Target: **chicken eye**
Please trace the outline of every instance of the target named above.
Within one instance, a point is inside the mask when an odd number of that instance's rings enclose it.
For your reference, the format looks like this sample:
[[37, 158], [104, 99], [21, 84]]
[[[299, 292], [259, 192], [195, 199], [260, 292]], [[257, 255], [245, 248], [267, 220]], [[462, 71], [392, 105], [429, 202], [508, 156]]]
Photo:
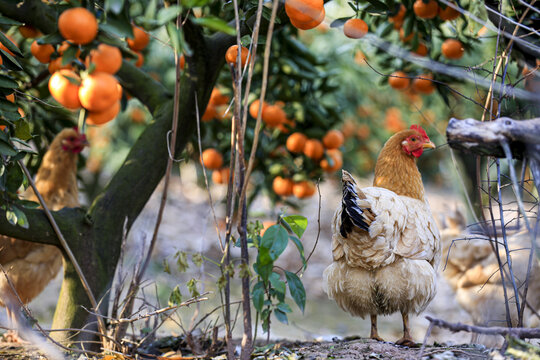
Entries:
[[411, 137], [411, 141], [414, 142], [417, 140], [417, 139], [413, 137], [412, 139]]
[[73, 136], [71, 136], [67, 139], [70, 141], [74, 141], [75, 139], [75, 137]]

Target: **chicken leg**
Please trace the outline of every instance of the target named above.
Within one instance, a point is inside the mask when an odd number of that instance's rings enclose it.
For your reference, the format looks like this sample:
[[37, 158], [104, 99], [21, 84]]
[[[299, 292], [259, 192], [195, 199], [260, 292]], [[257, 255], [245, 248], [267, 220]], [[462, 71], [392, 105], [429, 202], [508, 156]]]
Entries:
[[396, 343], [397, 345], [401, 345], [405, 346], [412, 347], [416, 346], [416, 344], [413, 340], [410, 334], [409, 322], [409, 318], [407, 313], [402, 313], [403, 325], [403, 337], [397, 340]]
[[371, 325], [370, 335], [370, 339], [373, 339], [379, 341], [385, 341], [378, 335], [377, 322], [377, 315], [370, 315]]

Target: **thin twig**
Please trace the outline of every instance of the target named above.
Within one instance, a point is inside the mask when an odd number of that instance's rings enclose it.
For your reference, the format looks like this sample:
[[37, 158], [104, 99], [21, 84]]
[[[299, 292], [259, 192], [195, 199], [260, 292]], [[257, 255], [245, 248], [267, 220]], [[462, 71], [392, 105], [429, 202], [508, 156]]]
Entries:
[[[36, 196], [48, 219], [62, 246], [74, 268], [80, 280], [92, 306], [97, 313], [100, 313], [96, 300], [87, 281], [85, 276], [67, 242], [51, 213], [44, 199], [38, 190], [34, 181], [29, 171], [21, 159], [18, 162], [29, 182]], [[98, 318], [98, 326], [100, 331], [104, 336], [106, 333], [106, 327], [102, 319]]]

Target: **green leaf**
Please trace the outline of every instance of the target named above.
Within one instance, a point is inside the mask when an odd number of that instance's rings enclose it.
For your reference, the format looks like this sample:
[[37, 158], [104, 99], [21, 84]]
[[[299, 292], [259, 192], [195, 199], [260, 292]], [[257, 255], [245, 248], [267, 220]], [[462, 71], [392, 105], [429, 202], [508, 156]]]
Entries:
[[32, 137], [30, 130], [30, 126], [28, 122], [23, 119], [19, 119], [15, 124], [15, 136], [20, 139], [25, 141], [31, 139]]
[[280, 302], [279, 304], [278, 302], [277, 309], [285, 313], [291, 313], [292, 311], [292, 310], [289, 305], [284, 302]]
[[23, 56], [20, 50], [17, 46], [17, 45], [12, 42], [6, 36], [3, 32], [0, 32], [0, 43], [1, 43], [9, 50], [13, 53], [20, 57], [24, 57]]
[[344, 18], [339, 18], [334, 20], [330, 25], [331, 28], [335, 28], [342, 27], [347, 20], [351, 19], [351, 17], [342, 17]]
[[19, 71], [23, 70], [23, 69], [19, 62], [10, 54], [6, 51], [2, 49], [0, 49], [0, 54], [2, 58], [4, 66], [11, 70]]
[[292, 215], [281, 218], [291, 227], [291, 228], [294, 233], [299, 237], [297, 238], [301, 238], [307, 227], [308, 223], [307, 218], [301, 215]]
[[174, 49], [177, 53], [181, 54], [183, 49], [182, 46], [182, 42], [180, 39], [182, 35], [181, 30], [176, 28], [175, 24], [171, 22], [167, 23], [166, 28], [166, 29]]
[[122, 11], [124, 4], [124, 0], [106, 0], [105, 3], [105, 7], [106, 11], [110, 11], [115, 14], [120, 14], [121, 10]]
[[12, 209], [14, 212], [17, 218], [17, 225], [25, 229], [28, 229], [29, 227], [28, 219], [27, 218], [23, 211], [22, 211], [18, 208], [15, 206], [13, 206]]
[[0, 25], [17, 26], [22, 25], [22, 23], [17, 21], [10, 18], [4, 17], [5, 16], [0, 16]]
[[376, 32], [379, 36], [380, 38], [385, 37], [393, 32], [393, 24], [389, 22], [385, 22], [377, 28]]
[[388, 11], [389, 9], [387, 5], [381, 1], [377, 0], [367, 0], [371, 5], [373, 7], [377, 10], [382, 11]]
[[203, 255], [200, 253], [193, 253], [191, 257], [191, 259], [194, 264], [199, 267], [203, 264]]
[[296, 237], [292, 235], [290, 235], [289, 238], [294, 243], [298, 250], [303, 264], [303, 268], [305, 269], [307, 265], [307, 261], [306, 263], [304, 248], [302, 242]]
[[7, 210], [6, 213], [6, 218], [10, 224], [15, 226], [17, 223], [17, 217], [15, 213], [16, 212], [10, 211], [12, 210]]
[[14, 149], [12, 145], [2, 140], [0, 140], [0, 154], [9, 156], [13, 156], [17, 154], [17, 150]]
[[179, 286], [177, 285], [173, 290], [169, 296], [168, 305], [171, 306], [179, 305], [182, 301], [182, 295]]
[[197, 280], [193, 278], [189, 280], [186, 285], [189, 291], [192, 298], [198, 297], [200, 294], [197, 288]]
[[272, 260], [276, 260], [283, 252], [287, 246], [288, 242], [288, 235], [286, 230], [280, 225], [277, 224], [270, 227], [266, 230], [262, 239], [260, 246], [269, 249], [269, 254]]
[[273, 274], [270, 277], [271, 288], [270, 290], [272, 295], [276, 297], [279, 301], [283, 301], [285, 300], [286, 292], [286, 286], [285, 282], [279, 279], [279, 275], [277, 279], [272, 276]]
[[[271, 259], [269, 263], [263, 263], [259, 261], [259, 256], [264, 252], [268, 253], [268, 249], [264, 248], [263, 248], [259, 250], [259, 254], [257, 260], [257, 262], [253, 264], [254, 271], [261, 277], [264, 282], [264, 283], [268, 283], [269, 277], [272, 272], [273, 266], [273, 261], [272, 263]], [[269, 258], [269, 254], [265, 256]]]
[[[69, 64], [77, 58], [78, 46], [74, 45], [70, 45], [64, 52], [62, 55], [62, 59], [61, 61], [62, 65], [66, 65]], [[69, 81], [73, 83], [71, 80]], [[79, 84], [74, 83], [77, 85]]]
[[107, 23], [100, 23], [99, 29], [118, 37], [126, 37], [133, 38], [133, 34], [132, 27], [130, 20], [122, 13], [118, 15], [111, 14], [107, 19]]
[[262, 310], [264, 301], [264, 294], [265, 296], [264, 288], [264, 284], [261, 280], [259, 282], [255, 284], [252, 290], [252, 301], [255, 308], [259, 314]]
[[288, 326], [288, 321], [287, 314], [284, 312], [278, 309], [275, 309], [274, 313], [276, 318], [282, 323], [287, 324]]
[[37, 39], [37, 43], [40, 45], [47, 44], [59, 44], [65, 40], [59, 32], [55, 32], [41, 37]]
[[171, 274], [171, 272], [169, 264], [167, 260], [168, 259], [163, 259], [162, 266], [163, 264], [163, 271], [168, 274]]
[[156, 0], [151, 0], [151, 1], [147, 3], [144, 15], [145, 19], [152, 19], [155, 17], [156, 11]]
[[206, 17], [194, 18], [192, 19], [193, 23], [206, 27], [212, 30], [222, 32], [226, 34], [231, 36], [236, 35], [236, 30], [230, 26], [229, 26], [227, 22], [219, 18], [212, 16], [204, 16]]
[[28, 209], [35, 209], [39, 207], [41, 205], [38, 203], [33, 201], [25, 200], [19, 200], [18, 203], [21, 206]]
[[181, 12], [181, 8], [177, 5], [173, 5], [171, 6], [166, 8], [162, 8], [158, 11], [157, 15], [157, 19], [158, 23], [163, 25], [174, 19], [178, 18], [177, 17]]
[[306, 294], [305, 289], [301, 281], [297, 275], [289, 271], [285, 271], [285, 274], [289, 288], [289, 293], [290, 291], [291, 296], [302, 312], [304, 312], [306, 300]]
[[20, 167], [17, 163], [15, 163], [8, 167], [8, 170], [6, 178], [6, 184], [5, 184], [8, 191], [15, 194], [22, 184], [24, 180], [24, 176], [22, 171]]
[[181, 0], [181, 5], [186, 8], [188, 8], [201, 7], [205, 5], [210, 1], [208, 0]]
[[183, 251], [179, 251], [173, 256], [176, 258], [177, 268], [179, 272], [185, 272], [188, 268], [189, 267], [187, 259], [187, 254]]
[[14, 89], [19, 87], [18, 83], [11, 78], [11, 77], [4, 75], [0, 75], [0, 87], [3, 88]]

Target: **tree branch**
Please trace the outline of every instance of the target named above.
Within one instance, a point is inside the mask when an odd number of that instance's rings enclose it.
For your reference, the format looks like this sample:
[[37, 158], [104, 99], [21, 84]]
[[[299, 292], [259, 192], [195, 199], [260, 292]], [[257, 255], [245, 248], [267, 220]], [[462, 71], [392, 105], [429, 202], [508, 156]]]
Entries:
[[124, 59], [121, 69], [115, 74], [119, 78], [122, 86], [125, 90], [138, 99], [149, 108], [150, 112], [154, 112], [160, 103], [172, 98], [171, 95], [163, 85], [155, 80], [148, 74], [142, 71], [129, 62]]
[[[6, 214], [4, 210], [0, 210], [0, 233], [7, 236], [23, 240], [59, 246], [61, 246], [59, 241], [50, 223], [42, 209], [21, 209], [25, 214], [29, 223], [29, 228], [25, 229], [19, 226], [12, 226], [6, 219]], [[85, 210], [81, 208], [65, 208], [58, 211], [51, 212], [56, 222], [68, 241], [79, 237], [79, 229], [85, 224]]]
[[491, 335], [512, 336], [518, 338], [540, 338], [540, 329], [536, 328], [516, 328], [494, 327], [487, 327], [468, 325], [460, 323], [450, 323], [440, 319], [436, 319], [426, 315], [426, 319], [431, 323], [436, 326], [448, 329], [454, 332], [463, 331], [482, 334]]
[[0, 1], [0, 11], [3, 15], [26, 24], [30, 24], [41, 31], [46, 34], [55, 32], [57, 29], [57, 19], [58, 15], [53, 7], [48, 6], [45, 2], [38, 0], [27, 0], [23, 1]]
[[524, 156], [525, 149], [530, 146], [540, 145], [540, 118], [528, 120], [514, 120], [510, 118], [501, 118], [494, 121], [483, 122], [472, 119], [468, 119], [460, 120], [453, 118], [449, 122], [446, 132], [449, 145], [455, 149], [467, 152], [472, 152], [479, 155], [488, 155], [498, 157], [506, 157], [500, 142], [507, 142], [510, 146], [513, 157], [520, 159]]

